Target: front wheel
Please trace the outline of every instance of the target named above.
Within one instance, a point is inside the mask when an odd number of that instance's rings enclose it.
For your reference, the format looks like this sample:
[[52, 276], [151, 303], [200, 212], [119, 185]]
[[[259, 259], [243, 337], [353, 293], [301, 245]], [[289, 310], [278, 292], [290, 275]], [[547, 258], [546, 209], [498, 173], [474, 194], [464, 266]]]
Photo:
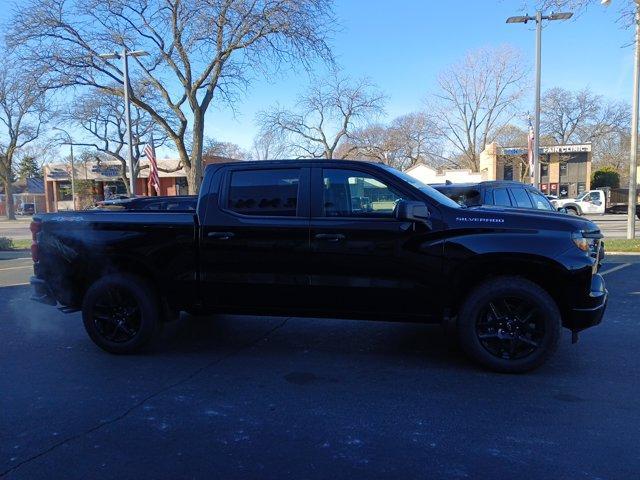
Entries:
[[561, 318], [557, 305], [548, 293], [535, 283], [520, 277], [500, 277], [486, 282], [474, 289], [464, 302], [458, 317], [458, 330], [461, 346], [467, 355], [485, 367], [495, 371], [509, 373], [522, 373], [536, 368], [543, 364], [555, 351], [560, 334]]
[[85, 295], [82, 308], [83, 320], [86, 331], [95, 344], [107, 352], [118, 354], [125, 354], [137, 352], [150, 342], [160, 325], [163, 309], [153, 286], [143, 279], [132, 275], [122, 274], [112, 274], [101, 278], [91, 285]]
[[566, 210], [569, 215], [579, 216], [580, 215], [578, 211], [576, 209], [572, 208], [567, 208]]

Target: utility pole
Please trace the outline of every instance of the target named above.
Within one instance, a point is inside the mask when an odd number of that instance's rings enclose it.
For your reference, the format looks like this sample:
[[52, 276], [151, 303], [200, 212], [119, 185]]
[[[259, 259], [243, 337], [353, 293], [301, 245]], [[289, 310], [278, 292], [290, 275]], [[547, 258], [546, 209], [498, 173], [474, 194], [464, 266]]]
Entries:
[[636, 0], [635, 27], [635, 50], [634, 73], [632, 108], [631, 143], [630, 144], [630, 167], [629, 190], [627, 220], [627, 239], [635, 239], [635, 229], [637, 194], [637, 173], [638, 123], [639, 96], [640, 78], [640, 0]]
[[136, 183], [135, 166], [133, 160], [133, 149], [131, 124], [130, 101], [130, 91], [128, 65], [128, 53], [125, 47], [121, 55], [123, 62], [123, 83], [124, 91], [125, 113], [125, 117], [127, 137], [127, 147], [129, 172], [130, 196], [135, 198], [136, 194]]
[[69, 145], [70, 147], [71, 176], [71, 182], [72, 198], [73, 210], [76, 210], [76, 202], [75, 185], [76, 181], [75, 172], [74, 153], [73, 149], [74, 143], [72, 138], [70, 134], [65, 129], [58, 127], [52, 127], [53, 130], [57, 130], [66, 134], [68, 141], [60, 143], [63, 145]]
[[[129, 176], [130, 196], [133, 197], [136, 195], [136, 182], [135, 167], [133, 159], [133, 145], [131, 124], [130, 103], [130, 86], [128, 62], [128, 57], [135, 57], [148, 55], [148, 52], [140, 50], [136, 51], [128, 51], [125, 46], [120, 54], [117, 52], [97, 55], [104, 60], [122, 59], [123, 63], [123, 94], [125, 106], [125, 115], [127, 143], [128, 145], [127, 149]], [[112, 64], [107, 62], [113, 69], [117, 68]]]

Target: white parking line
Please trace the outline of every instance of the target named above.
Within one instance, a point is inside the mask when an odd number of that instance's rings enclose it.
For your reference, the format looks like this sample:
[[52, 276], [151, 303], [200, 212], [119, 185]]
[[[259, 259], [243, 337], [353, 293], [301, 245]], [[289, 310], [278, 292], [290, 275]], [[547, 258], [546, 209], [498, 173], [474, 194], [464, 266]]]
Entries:
[[626, 264], [622, 264], [607, 270], [603, 272], [601, 272], [601, 275], [604, 275], [620, 270], [629, 266], [633, 264], [629, 263], [624, 263]]

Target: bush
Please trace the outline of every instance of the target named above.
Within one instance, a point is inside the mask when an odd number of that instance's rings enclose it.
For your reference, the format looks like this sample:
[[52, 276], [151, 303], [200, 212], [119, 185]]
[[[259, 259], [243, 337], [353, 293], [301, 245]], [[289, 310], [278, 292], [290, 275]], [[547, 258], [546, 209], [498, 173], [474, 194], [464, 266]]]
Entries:
[[591, 188], [593, 189], [605, 187], [619, 188], [620, 184], [620, 174], [612, 167], [603, 167], [595, 171], [592, 176], [592, 183]]
[[14, 248], [13, 241], [9, 238], [4, 237], [0, 237], [0, 250], [10, 250]]

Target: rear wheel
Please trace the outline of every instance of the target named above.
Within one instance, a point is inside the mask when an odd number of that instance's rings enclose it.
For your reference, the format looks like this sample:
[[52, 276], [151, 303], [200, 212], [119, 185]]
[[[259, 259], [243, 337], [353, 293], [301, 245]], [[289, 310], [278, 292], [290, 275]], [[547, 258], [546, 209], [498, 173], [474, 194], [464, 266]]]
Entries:
[[485, 367], [499, 372], [518, 373], [529, 371], [540, 366], [554, 353], [559, 339], [561, 322], [558, 307], [548, 293], [535, 283], [519, 277], [501, 277], [483, 283], [469, 295], [460, 311], [458, 323], [460, 343], [466, 354]]
[[137, 352], [150, 342], [160, 325], [163, 312], [162, 305], [157, 296], [154, 287], [145, 280], [132, 275], [120, 274], [113, 274], [100, 278], [89, 288], [85, 296], [82, 309], [84, 326], [89, 336], [100, 348], [111, 353], [124, 354]]

